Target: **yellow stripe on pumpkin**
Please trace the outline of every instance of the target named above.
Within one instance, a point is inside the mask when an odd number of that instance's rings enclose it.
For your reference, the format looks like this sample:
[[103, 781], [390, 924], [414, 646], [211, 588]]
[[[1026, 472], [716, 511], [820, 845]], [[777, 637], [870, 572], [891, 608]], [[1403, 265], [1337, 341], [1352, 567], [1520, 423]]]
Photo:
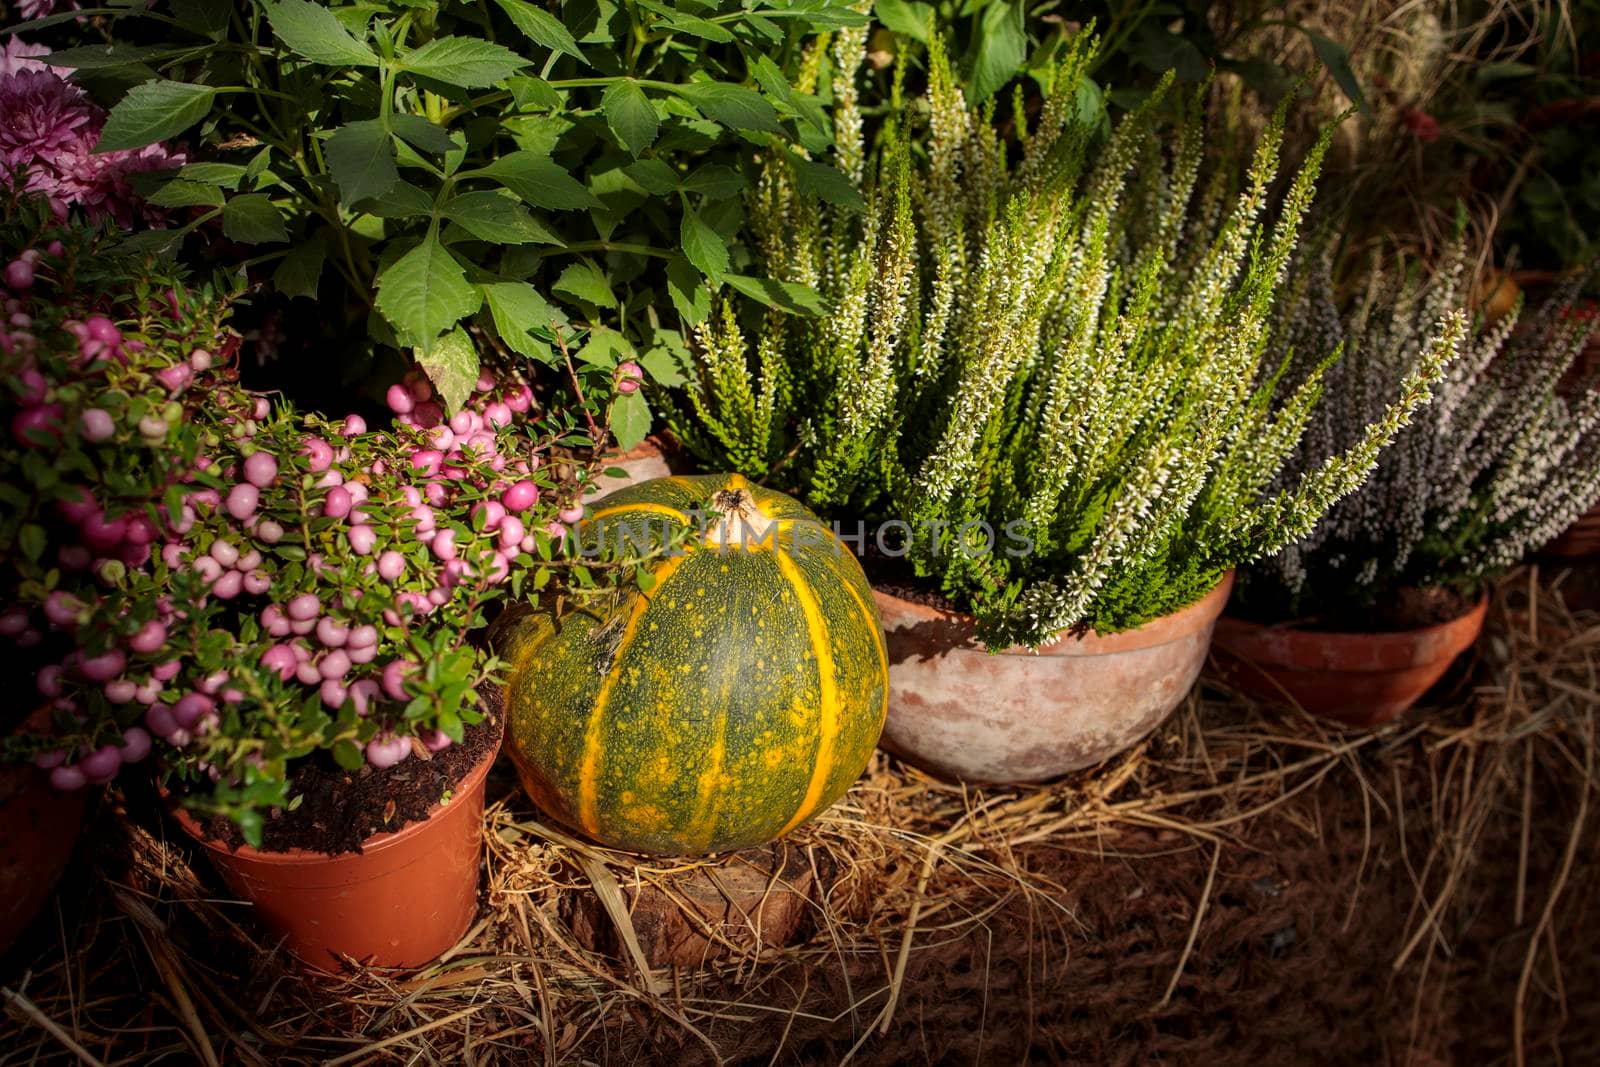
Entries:
[[[579, 774], [579, 823], [591, 835], [599, 834], [597, 799], [600, 753], [606, 708], [623, 670], [625, 653], [651, 600], [651, 596], [641, 592], [635, 601], [612, 657], [611, 666], [603, 681], [585, 728], [582, 761]], [[668, 557], [654, 572], [655, 583], [652, 593], [659, 594], [666, 582], [689, 556]]]
[[688, 514], [679, 509], [660, 504], [640, 502], [631, 504], [622, 504], [600, 509], [591, 514], [586, 521], [591, 522], [614, 515], [630, 513], [644, 513], [659, 514], [674, 518], [687, 524], [691, 521]]
[[839, 703], [834, 663], [827, 624], [815, 595], [798, 566], [784, 553], [774, 553], [780, 572], [793, 588], [806, 623], [810, 642], [817, 659], [819, 679], [819, 738], [814, 770], [802, 805], [779, 833], [784, 835], [808, 818], [820, 803], [832, 770], [834, 749], [840, 724]]

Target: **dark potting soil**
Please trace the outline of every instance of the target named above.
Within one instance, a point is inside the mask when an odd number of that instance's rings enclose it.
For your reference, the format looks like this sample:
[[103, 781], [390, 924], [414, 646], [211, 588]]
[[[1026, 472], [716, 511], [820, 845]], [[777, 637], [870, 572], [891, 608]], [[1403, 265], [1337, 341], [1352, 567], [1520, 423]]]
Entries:
[[[418, 744], [410, 758], [382, 771], [366, 765], [354, 772], [339, 767], [325, 752], [302, 761], [291, 776], [289, 793], [303, 799], [294, 810], [274, 809], [264, 822], [262, 851], [279, 852], [300, 849], [335, 854], [361, 851], [362, 842], [378, 833], [397, 831], [410, 822], [421, 820], [449, 792], [455, 791], [470, 770], [498, 745], [503, 729], [503, 697], [498, 687], [487, 686], [479, 693], [484, 722], [465, 728], [463, 741], [433, 754]], [[235, 848], [245, 843], [235, 824], [223, 816], [211, 816], [202, 825], [207, 837]]]
[[1248, 598], [1236, 599], [1228, 608], [1229, 614], [1265, 625], [1291, 625], [1300, 630], [1325, 633], [1384, 633], [1401, 632], [1447, 623], [1469, 613], [1478, 600], [1446, 587], [1406, 587], [1395, 591], [1388, 598], [1367, 606], [1342, 605], [1320, 613], [1313, 604], [1304, 605], [1301, 618], [1288, 619], [1260, 604], [1252, 605]]

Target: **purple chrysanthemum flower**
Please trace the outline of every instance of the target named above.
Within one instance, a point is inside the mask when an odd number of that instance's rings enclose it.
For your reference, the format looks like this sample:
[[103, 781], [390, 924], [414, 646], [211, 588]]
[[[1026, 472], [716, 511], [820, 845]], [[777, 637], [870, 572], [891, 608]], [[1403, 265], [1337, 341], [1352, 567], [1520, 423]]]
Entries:
[[47, 46], [25, 42], [18, 36], [14, 34], [7, 38], [4, 48], [0, 50], [0, 77], [23, 71], [55, 72], [64, 77], [67, 73], [64, 68], [55, 68], [37, 58], [51, 53]]
[[[63, 218], [73, 206], [81, 207], [90, 218], [109, 216], [126, 228], [139, 216], [158, 222], [164, 213], [141, 205], [128, 180], [135, 173], [177, 167], [187, 161], [185, 155], [158, 144], [136, 149], [97, 154], [94, 150], [106, 115], [75, 86], [41, 63], [42, 69], [22, 69], [0, 76], [0, 181], [9, 181], [20, 172], [25, 190], [47, 197], [53, 211]], [[21, 56], [23, 62], [38, 63], [14, 48], [15, 37], [6, 45], [6, 56]]]

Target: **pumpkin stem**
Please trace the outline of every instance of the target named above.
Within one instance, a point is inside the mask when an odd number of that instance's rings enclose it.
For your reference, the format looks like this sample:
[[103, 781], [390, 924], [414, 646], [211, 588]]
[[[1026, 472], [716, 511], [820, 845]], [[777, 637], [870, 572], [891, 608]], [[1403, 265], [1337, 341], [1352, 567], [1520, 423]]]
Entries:
[[707, 543], [720, 546], [753, 547], [763, 543], [773, 525], [773, 520], [761, 512], [750, 493], [742, 489], [725, 489], [717, 492], [712, 499], [712, 506], [721, 518], [706, 534]]

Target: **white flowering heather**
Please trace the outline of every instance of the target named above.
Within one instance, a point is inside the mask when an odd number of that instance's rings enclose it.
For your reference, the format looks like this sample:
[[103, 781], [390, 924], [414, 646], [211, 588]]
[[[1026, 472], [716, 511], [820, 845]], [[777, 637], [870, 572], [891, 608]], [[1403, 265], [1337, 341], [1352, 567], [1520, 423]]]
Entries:
[[[1600, 498], [1600, 393], [1591, 379], [1556, 388], [1584, 345], [1593, 324], [1570, 312], [1579, 287], [1575, 282], [1528, 316], [1519, 309], [1468, 339], [1436, 390], [1437, 396], [1399, 435], [1362, 488], [1339, 502], [1309, 535], [1253, 570], [1244, 590], [1263, 609], [1324, 614], [1359, 609], [1403, 587], [1449, 587], [1470, 595], [1487, 579], [1551, 540]], [[1374, 275], [1365, 298], [1343, 320], [1330, 302], [1326, 256], [1310, 253], [1299, 264], [1279, 328], [1284, 344], [1301, 353], [1342, 343], [1345, 357], [1325, 374], [1326, 402], [1319, 406], [1278, 480], [1284, 482], [1311, 468], [1359, 434], [1399, 381], [1429, 358], [1440, 316], [1465, 301], [1463, 254], [1458, 248], [1442, 269], [1419, 283]]]
[[[1169, 138], [1156, 136], [1169, 80], [1091, 158], [1075, 101], [1094, 49], [1082, 36], [1054, 73], [1033, 130], [1018, 128], [1016, 145], [1002, 143], [987, 113], [969, 108], [942, 52], [932, 49], [925, 105], [889, 115], [869, 151], [859, 148], [859, 121], [836, 122], [836, 162], [857, 180], [865, 212], [806, 195], [812, 184], [786, 155], [769, 158], [749, 211], [769, 276], [819, 287], [832, 307], [819, 321], [760, 309], [728, 297], [695, 337], [701, 375], [689, 386], [694, 419], [679, 419], [680, 433], [705, 458], [794, 492], [827, 514], [903, 520], [914, 532], [909, 554], [918, 572], [976, 616], [990, 647], [1045, 643], [1080, 625], [1111, 633], [1181, 608], [1203, 596], [1227, 570], [1306, 533], [1331, 503], [1355, 488], [1440, 373], [1449, 337], [1391, 386], [1360, 432], [1326, 462], [1280, 483], [1279, 467], [1295, 449], [1316, 401], [1322, 367], [1314, 367], [1280, 404], [1258, 381], [1281, 289], [1328, 138], [1324, 137], [1275, 204], [1268, 193], [1279, 172], [1280, 112], [1243, 170], [1197, 190], [1204, 135], [1201, 96], [1183, 102]], [[1028, 532], [1032, 552], [967, 551], [986, 539], [973, 524]], [[834, 77], [849, 80], [858, 65], [836, 49]], [[854, 94], [835, 83], [837, 108], [853, 109]], [[1219, 189], [1243, 184], [1231, 205]]]

